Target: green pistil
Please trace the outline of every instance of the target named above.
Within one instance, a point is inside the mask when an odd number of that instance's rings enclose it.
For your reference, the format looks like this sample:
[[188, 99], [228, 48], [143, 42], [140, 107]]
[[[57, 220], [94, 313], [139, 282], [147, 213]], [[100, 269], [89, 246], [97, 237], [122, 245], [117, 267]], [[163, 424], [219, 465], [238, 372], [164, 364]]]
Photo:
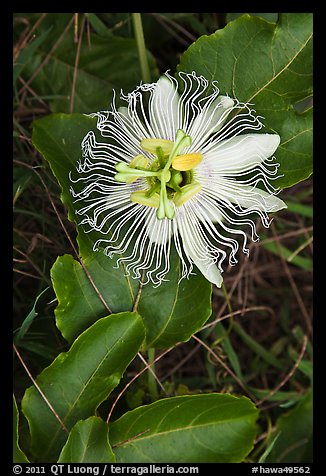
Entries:
[[158, 194], [159, 194], [161, 186], [160, 187], [160, 182], [157, 182], [151, 186], [151, 188], [146, 191], [146, 195], [147, 197], [151, 197], [156, 194], [159, 196]]
[[171, 166], [172, 162], [177, 155], [186, 147], [188, 147], [191, 145], [192, 141], [191, 137], [186, 135], [181, 129], [178, 129], [178, 130], [176, 134], [176, 139], [173, 147], [170, 153], [166, 164], [164, 168], [165, 169], [169, 169]]
[[166, 183], [170, 181], [171, 177], [171, 171], [165, 168], [164, 169], [158, 172], [158, 177], [160, 181]]
[[167, 182], [167, 186], [171, 189], [172, 189], [176, 192], [181, 192], [182, 189], [181, 189], [180, 185], [183, 181], [183, 177], [181, 173], [173, 169], [170, 169], [171, 173], [171, 179]]
[[161, 182], [160, 198], [160, 202], [159, 207], [157, 211], [157, 217], [158, 219], [162, 219], [166, 217], [169, 219], [173, 219], [175, 214], [173, 206], [168, 198], [165, 183], [163, 187]]
[[[166, 189], [167, 185], [171, 178], [171, 174], [169, 170], [174, 159], [184, 148], [190, 146], [192, 141], [190, 136], [188, 136], [180, 129], [177, 130], [175, 142], [170, 153], [167, 161], [162, 172], [160, 179], [161, 183], [160, 200], [160, 204], [159, 208], [157, 212], [157, 218], [162, 220], [165, 216], [169, 219], [173, 219], [175, 214], [173, 205], [171, 203], [168, 198]], [[166, 173], [169, 172], [169, 174]]]

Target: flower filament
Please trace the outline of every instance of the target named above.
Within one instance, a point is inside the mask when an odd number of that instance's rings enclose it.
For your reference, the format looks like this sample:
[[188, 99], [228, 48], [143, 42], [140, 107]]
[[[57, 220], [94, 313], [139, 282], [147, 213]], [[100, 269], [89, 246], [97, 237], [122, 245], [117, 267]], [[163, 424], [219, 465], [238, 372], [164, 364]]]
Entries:
[[131, 201], [145, 205], [157, 208], [157, 218], [162, 221], [165, 217], [171, 220], [175, 217], [175, 206], [180, 206], [200, 191], [201, 187], [194, 179], [193, 169], [202, 161], [202, 154], [198, 153], [182, 154], [183, 150], [191, 145], [192, 141], [191, 137], [187, 135], [179, 128], [176, 134], [175, 142], [164, 139], [143, 139], [140, 143], [141, 147], [146, 151], [156, 155], [157, 159], [150, 164], [148, 159], [141, 154], [137, 156], [128, 164], [122, 162], [118, 163], [115, 167], [118, 173], [115, 176], [115, 180], [126, 183], [131, 183], [142, 177], [146, 179], [149, 186], [148, 190], [142, 190], [131, 193], [130, 197]]

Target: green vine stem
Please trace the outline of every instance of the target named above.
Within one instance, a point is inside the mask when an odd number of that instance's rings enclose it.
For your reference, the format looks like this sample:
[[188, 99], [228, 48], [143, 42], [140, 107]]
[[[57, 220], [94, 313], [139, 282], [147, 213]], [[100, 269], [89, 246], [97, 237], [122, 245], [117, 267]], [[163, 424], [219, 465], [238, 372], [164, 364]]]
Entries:
[[132, 19], [137, 47], [139, 58], [141, 72], [142, 78], [145, 83], [151, 83], [151, 78], [146, 49], [143, 31], [141, 15], [140, 13], [132, 13]]
[[155, 370], [155, 366], [154, 362], [155, 358], [155, 348], [149, 348], [147, 352], [148, 352], [148, 362], [149, 364], [154, 363], [151, 366], [153, 373], [149, 370], [148, 371], [148, 381], [148, 389], [151, 397], [153, 401], [156, 401], [159, 397], [159, 395], [156, 381], [154, 376]]

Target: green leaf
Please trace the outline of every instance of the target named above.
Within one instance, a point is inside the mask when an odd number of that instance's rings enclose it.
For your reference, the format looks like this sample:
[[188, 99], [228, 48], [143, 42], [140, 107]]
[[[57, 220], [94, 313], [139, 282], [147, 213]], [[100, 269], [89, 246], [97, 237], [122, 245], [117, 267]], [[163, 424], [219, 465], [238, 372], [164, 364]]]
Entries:
[[102, 463], [115, 462], [115, 457], [108, 440], [108, 426], [100, 417], [92, 416], [85, 420], [78, 421], [72, 429], [70, 433], [67, 441], [60, 454], [58, 461], [58, 463]]
[[[92, 248], [99, 235], [94, 232], [84, 233], [82, 227], [78, 226], [78, 238], [79, 254], [94, 284], [112, 312], [130, 311], [138, 301], [137, 308], [141, 314], [146, 328], [146, 347], [169, 347], [178, 342], [186, 340], [204, 324], [211, 314], [211, 284], [199, 273], [179, 282], [181, 271], [180, 261], [174, 250], [171, 255], [171, 268], [167, 276], [168, 281], [163, 282], [157, 289], [148, 283], [140, 291], [138, 281], [125, 276], [123, 265], [115, 270], [116, 258], [110, 259], [101, 252], [94, 252]], [[68, 208], [68, 217], [75, 222], [80, 221], [75, 216], [72, 196], [69, 191], [69, 172], [75, 170], [76, 164], [81, 155], [80, 143], [88, 131], [93, 129], [96, 134], [95, 120], [86, 116], [77, 114], [67, 115], [59, 114], [46, 117], [35, 122], [33, 130], [33, 143], [49, 163], [62, 189], [61, 199]], [[67, 254], [58, 258], [51, 271], [52, 281], [59, 303], [55, 312], [58, 327], [66, 339], [70, 342], [99, 318], [105, 316], [108, 312], [81, 264]]]
[[287, 207], [287, 211], [294, 212], [292, 213], [298, 214], [304, 217], [307, 217], [312, 218], [313, 216], [313, 208], [312, 206], [304, 205], [300, 203], [293, 202], [288, 199], [286, 201]]
[[19, 446], [19, 435], [18, 430], [19, 418], [19, 414], [16, 402], [15, 396], [13, 396], [13, 463], [29, 463], [29, 461]]
[[[300, 360], [297, 368], [303, 373], [312, 381], [313, 379], [313, 362], [306, 359], [301, 358]], [[291, 346], [289, 346], [288, 351], [288, 353], [291, 358], [294, 362], [297, 362], [299, 358], [299, 353]]]
[[[194, 332], [200, 328], [209, 317], [211, 313], [211, 286], [199, 273], [188, 280], [179, 281], [181, 272], [179, 260], [175, 256], [171, 260], [171, 269], [167, 275], [168, 282], [162, 283], [158, 289], [148, 284], [142, 288], [137, 308], [142, 316], [146, 330], [146, 348], [153, 347], [168, 347], [173, 345], [177, 342], [188, 340]], [[59, 303], [55, 311], [57, 325], [65, 338], [70, 342], [100, 317], [108, 313], [80, 264], [68, 254], [58, 258], [51, 270], [52, 281]], [[89, 240], [86, 235], [80, 235], [78, 241], [85, 251], [82, 256], [86, 256], [84, 262], [102, 296], [114, 312], [132, 309], [137, 293], [135, 287], [138, 283], [129, 278], [125, 278], [123, 267], [118, 270], [113, 268], [114, 262], [101, 253], [89, 253], [83, 243]], [[190, 298], [193, 306], [186, 305]], [[93, 243], [87, 243], [88, 250]]]
[[163, 399], [149, 405], [140, 407], [125, 414], [110, 425], [110, 441], [118, 463], [156, 463], [163, 462], [176, 463], [227, 462], [241, 462], [252, 449], [256, 431], [256, 422], [258, 411], [251, 401], [245, 397], [238, 398], [227, 394], [204, 394], [202, 395], [182, 396]]
[[109, 29], [98, 16], [97, 14], [93, 13], [85, 13], [87, 19], [96, 33], [100, 36], [106, 38], [111, 38], [114, 36], [113, 35]]
[[[62, 188], [61, 200], [68, 207], [68, 218], [72, 221], [80, 221], [75, 216], [72, 196], [69, 191], [70, 184], [69, 173], [75, 169], [77, 161], [81, 156], [81, 150], [80, 145], [84, 137], [89, 130], [96, 130], [96, 120], [80, 114], [65, 115], [59, 114], [46, 117], [34, 123], [33, 132], [33, 143], [48, 161], [54, 174]], [[67, 254], [58, 258], [51, 271], [51, 276], [53, 284], [59, 303], [55, 312], [58, 327], [66, 339], [70, 342], [99, 318], [104, 317], [108, 312], [80, 263]], [[77, 239], [79, 247], [79, 254], [98, 291], [113, 312], [130, 311], [136, 298], [139, 284], [137, 281], [126, 278], [123, 266], [115, 270], [116, 259], [110, 259], [102, 253], [92, 252], [93, 243], [98, 239], [92, 234], [85, 234], [80, 226], [78, 228], [79, 234]]]
[[294, 108], [294, 104], [312, 94], [312, 13], [281, 13], [276, 25], [257, 17], [244, 15], [229, 23], [222, 29], [209, 36], [203, 36], [190, 46], [181, 58], [178, 70], [188, 72], [195, 71], [208, 79], [217, 81], [221, 94], [227, 94], [243, 102], [253, 103], [257, 115], [262, 116], [265, 127], [264, 132], [278, 133], [282, 140], [275, 154], [280, 166], [279, 172], [284, 175], [272, 183], [282, 188], [288, 187], [308, 177], [312, 172], [312, 109], [300, 114]]
[[50, 28], [41, 34], [24, 48], [20, 53], [16, 61], [13, 66], [13, 83], [15, 84], [19, 76], [23, 71], [26, 66], [31, 60], [36, 51], [45, 40], [52, 28]]
[[[286, 260], [294, 253], [283, 245], [274, 241], [266, 242], [262, 241], [261, 245], [266, 249], [278, 256], [282, 255]], [[308, 257], [297, 255], [291, 259], [291, 263], [307, 271], [313, 271], [313, 260]], [[263, 240], [267, 239], [267, 235], [261, 234], [261, 239]]]
[[24, 339], [19, 345], [19, 347], [24, 349], [37, 355], [42, 357], [48, 361], [52, 361], [58, 354], [58, 353], [57, 349], [52, 349], [47, 340], [45, 344], [44, 343], [38, 342], [36, 340], [38, 336], [36, 334], [35, 338], [33, 335], [30, 339]]
[[[111, 35], [109, 37], [99, 36], [94, 33], [87, 34], [84, 28], [78, 61], [74, 98], [73, 112], [89, 113], [109, 108], [112, 98], [113, 88], [119, 94], [121, 89], [127, 91], [134, 88], [139, 82], [141, 75], [139, 64], [136, 42], [133, 38], [123, 38]], [[65, 15], [65, 22], [56, 17], [60, 14], [52, 14], [49, 20], [55, 23], [54, 31], [57, 37], [51, 36], [51, 40], [42, 45], [29, 60], [24, 69], [24, 77], [29, 80], [42, 62], [46, 62], [31, 83], [31, 87], [39, 95], [53, 96], [49, 101], [52, 112], [69, 112], [73, 88], [78, 44], [74, 42], [74, 30], [73, 23], [65, 34], [63, 34], [64, 29], [71, 20], [72, 14]], [[153, 76], [157, 76], [155, 61], [152, 55], [147, 51], [148, 62]], [[100, 20], [96, 17], [92, 16], [92, 24], [96, 19], [98, 31]], [[61, 37], [61, 39], [54, 51], [48, 54]], [[79, 24], [79, 35], [81, 32], [81, 24]]]
[[287, 413], [279, 417], [276, 424], [276, 432], [281, 432], [265, 462], [268, 463], [312, 463], [312, 391], [308, 391], [304, 398], [292, 409]]
[[[258, 16], [270, 22], [275, 23], [277, 22], [278, 18], [278, 13], [250, 13], [248, 12], [249, 15], [254, 16]], [[245, 13], [244, 12], [242, 13], [227, 13], [226, 20], [228, 22], [232, 21], [241, 16]]]
[[[50, 272], [54, 289], [58, 300], [58, 305], [55, 312], [57, 326], [67, 341], [71, 343], [77, 336], [100, 318], [108, 314], [108, 311], [99, 297], [80, 263], [70, 255], [66, 255], [58, 257]], [[124, 278], [123, 268], [113, 269], [114, 262], [101, 253], [95, 253], [93, 258], [89, 252], [81, 255], [85, 265], [99, 291], [112, 312], [128, 311], [132, 309], [136, 293], [133, 282]], [[81, 234], [79, 242], [89, 240]], [[91, 242], [87, 245], [91, 248]]]
[[[136, 355], [144, 338], [144, 329], [141, 318], [137, 313], [126, 312], [105, 317], [99, 320], [91, 327], [77, 338], [68, 352], [62, 353], [37, 377], [36, 381], [46, 398], [68, 430], [79, 420], [93, 415], [100, 403], [104, 401], [118, 384], [126, 368]], [[47, 462], [55, 460], [67, 438], [67, 434], [53, 412], [45, 402], [35, 387], [30, 387], [25, 393], [22, 403], [22, 410], [29, 423], [32, 442], [32, 450], [39, 461]]]
[[145, 286], [142, 291], [138, 304], [137, 309], [142, 316], [146, 330], [146, 347], [166, 348], [172, 346], [181, 341], [187, 341], [207, 320], [211, 314], [211, 300], [212, 286], [199, 272], [188, 279], [184, 279], [180, 281], [181, 273], [181, 266], [180, 261], [175, 251], [172, 251], [170, 260], [171, 264], [171, 268], [166, 277], [169, 281], [163, 282], [159, 287], [155, 288], [150, 285]]
[[250, 348], [258, 355], [268, 363], [281, 371], [284, 368], [282, 362], [277, 358], [270, 352], [268, 351], [262, 346], [246, 332], [240, 324], [236, 322], [233, 322], [233, 328], [235, 332], [239, 335], [245, 344]]
[[33, 122], [33, 127], [32, 140], [33, 144], [49, 163], [51, 168], [63, 191], [61, 195], [61, 200], [67, 207], [69, 212], [68, 217], [71, 221], [79, 221], [75, 215], [72, 196], [69, 192], [70, 183], [69, 178], [69, 173], [75, 169], [77, 162], [81, 157], [81, 143], [85, 135], [91, 130], [96, 130], [96, 119], [82, 114], [72, 114], [68, 115], [62, 114], [53, 114], [37, 120]]
[[274, 446], [275, 443], [280, 435], [280, 433], [278, 433], [272, 440], [268, 445], [266, 449], [259, 459], [258, 462], [259, 463], [265, 463], [266, 459], [272, 450]]
[[265, 389], [263, 390], [249, 386], [248, 385], [248, 389], [259, 399], [265, 399], [272, 402], [280, 402], [280, 406], [283, 401], [291, 402], [295, 402], [299, 401], [303, 398], [302, 394], [295, 391], [278, 391], [274, 394], [272, 389]]
[[35, 317], [37, 317], [38, 313], [36, 311], [36, 306], [39, 299], [49, 288], [50, 287], [47, 287], [37, 296], [34, 302], [32, 309], [24, 320], [14, 339], [14, 343], [18, 345], [25, 335], [32, 323]]
[[230, 331], [226, 330], [222, 322], [218, 322], [214, 328], [214, 331], [218, 341], [221, 345], [228, 358], [237, 377], [241, 380], [243, 380], [243, 374], [242, 376], [241, 366], [237, 355], [228, 336], [229, 332]]

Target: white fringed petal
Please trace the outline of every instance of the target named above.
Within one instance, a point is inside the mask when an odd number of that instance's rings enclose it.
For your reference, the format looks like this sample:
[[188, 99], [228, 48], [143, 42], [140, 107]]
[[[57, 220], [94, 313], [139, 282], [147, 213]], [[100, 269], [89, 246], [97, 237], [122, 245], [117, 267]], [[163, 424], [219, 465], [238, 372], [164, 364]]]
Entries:
[[205, 165], [210, 166], [213, 170], [222, 175], [224, 172], [233, 171], [249, 170], [260, 164], [265, 160], [273, 155], [280, 143], [280, 137], [276, 134], [243, 134], [216, 144], [209, 149], [205, 154]]
[[153, 214], [151, 220], [147, 223], [146, 230], [149, 239], [151, 243], [155, 243], [160, 245], [164, 245], [170, 240], [172, 233], [172, 228], [169, 224], [169, 220], [165, 217], [163, 220], [159, 220], [156, 216], [156, 214]]
[[221, 213], [218, 209], [217, 205], [206, 199], [205, 201], [198, 201], [196, 204], [197, 209], [198, 213], [197, 215], [201, 220], [216, 223], [222, 221], [223, 217]]
[[215, 285], [219, 288], [221, 287], [223, 282], [223, 278], [221, 273], [217, 267], [215, 263], [211, 262], [208, 266], [204, 266], [200, 260], [196, 259], [195, 255], [192, 259], [193, 259], [194, 263], [208, 281]]
[[248, 209], [258, 209], [262, 211], [271, 212], [275, 212], [288, 207], [281, 199], [276, 196], [272, 194], [260, 189], [256, 187], [245, 186], [241, 185], [243, 186], [238, 186], [239, 192], [232, 197], [231, 201], [238, 204], [242, 207]]
[[176, 132], [179, 127], [179, 95], [173, 81], [166, 76], [161, 76], [157, 82], [150, 99], [149, 106], [150, 123], [156, 138], [168, 139], [169, 140], [174, 140]]
[[234, 100], [226, 96], [220, 95], [199, 113], [193, 121], [189, 130], [188, 133], [192, 138], [193, 142], [193, 149], [200, 148], [208, 137], [212, 134], [220, 130], [227, 120], [229, 113], [232, 109], [235, 103]]
[[182, 239], [182, 243], [185, 254], [197, 267], [206, 278], [207, 279], [218, 287], [221, 287], [222, 281], [223, 281], [221, 273], [216, 265], [211, 253], [208, 252], [209, 246], [199, 222], [198, 215], [197, 216], [192, 212], [190, 207], [183, 204], [181, 212], [179, 212], [177, 224], [179, 233]]
[[198, 258], [197, 253], [196, 255], [195, 249], [192, 243], [187, 240], [183, 240], [183, 244], [184, 250], [187, 255], [192, 261], [195, 265], [208, 281], [220, 288], [222, 284], [223, 280], [222, 275], [218, 268], [213, 260], [208, 258], [204, 261]]

